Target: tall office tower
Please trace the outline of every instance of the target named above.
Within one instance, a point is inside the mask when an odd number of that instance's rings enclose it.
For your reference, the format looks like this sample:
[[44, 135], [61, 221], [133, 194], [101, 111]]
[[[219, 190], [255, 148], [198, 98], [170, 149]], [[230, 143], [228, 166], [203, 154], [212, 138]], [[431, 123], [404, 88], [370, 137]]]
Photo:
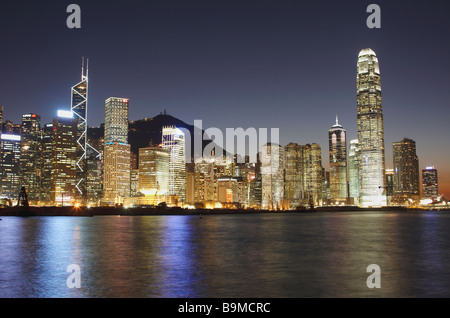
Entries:
[[51, 174], [50, 185], [51, 201], [57, 206], [73, 205], [78, 202], [76, 199], [77, 191], [76, 187], [77, 183], [77, 169], [76, 165], [77, 161], [77, 118], [74, 118], [72, 112], [64, 111], [58, 111], [58, 117], [53, 120], [51, 167]]
[[424, 198], [429, 199], [435, 200], [437, 199], [439, 195], [438, 190], [438, 173], [434, 166], [429, 166], [422, 170], [422, 178], [423, 196]]
[[103, 197], [103, 201], [107, 204], [119, 204], [123, 203], [123, 198], [130, 197], [131, 186], [130, 161], [130, 156], [131, 148], [129, 144], [115, 142], [111, 143], [106, 143], [104, 149], [104, 174]]
[[21, 136], [17, 134], [2, 134], [0, 137], [1, 142], [0, 149], [0, 194], [1, 198], [16, 199], [18, 198], [20, 190], [19, 176], [20, 154], [20, 150]]
[[261, 154], [261, 163], [262, 185], [262, 208], [272, 210], [281, 208], [284, 197], [284, 160], [283, 147], [277, 144], [268, 143], [262, 147]]
[[349, 187], [349, 197], [353, 199], [353, 204], [358, 204], [360, 195], [360, 161], [359, 144], [357, 138], [350, 141], [348, 160]]
[[30, 203], [35, 204], [39, 201], [40, 197], [41, 183], [40, 185], [41, 171], [41, 163], [42, 153], [41, 137], [42, 139], [40, 124], [40, 116], [33, 114], [24, 114], [22, 117], [21, 140], [20, 166], [19, 173], [19, 182], [21, 187], [25, 187]]
[[41, 204], [51, 204], [52, 200], [50, 191], [47, 190], [51, 188], [51, 179], [52, 157], [52, 142], [53, 128], [53, 124], [45, 124], [42, 130], [42, 138], [41, 143], [42, 152], [41, 177], [41, 187], [40, 198]]
[[299, 206], [301, 202], [301, 196], [302, 192], [301, 188], [303, 175], [302, 171], [303, 155], [302, 146], [294, 143], [290, 143], [284, 147], [285, 177], [284, 191], [285, 199], [288, 200], [291, 209], [295, 208]]
[[105, 102], [105, 143], [116, 142], [128, 144], [128, 129], [129, 107], [129, 99], [122, 98], [110, 97]]
[[103, 185], [103, 165], [102, 156], [104, 149], [104, 139], [102, 135], [99, 135], [98, 130], [102, 130], [100, 126], [100, 128], [89, 128], [87, 141], [89, 146], [87, 147], [86, 154], [86, 201], [90, 206], [95, 206], [99, 205], [102, 197]]
[[321, 151], [321, 147], [317, 144], [313, 143], [314, 144], [308, 144], [303, 146], [303, 187], [304, 197], [306, 201], [312, 203], [316, 206], [322, 205], [323, 201], [323, 171]]
[[87, 136], [88, 94], [88, 58], [86, 61], [86, 67], [84, 56], [82, 62], [82, 70], [81, 81], [71, 88], [71, 109], [78, 122], [77, 133], [77, 161], [76, 165], [77, 169], [77, 181], [76, 186], [78, 198], [85, 203], [88, 197], [86, 181], [88, 177], [87, 175], [88, 167], [87, 160], [88, 156], [92, 158], [92, 160], [101, 160], [101, 154], [93, 147], [88, 143]]
[[402, 141], [393, 143], [393, 152], [394, 174], [394, 193], [396, 197], [402, 198], [408, 200], [412, 200], [415, 202], [419, 202], [420, 192], [420, 182], [418, 158], [416, 152], [416, 142], [405, 137]]
[[185, 140], [185, 135], [180, 129], [174, 126], [167, 126], [162, 128], [162, 148], [168, 149], [170, 153], [169, 162], [169, 195], [177, 196], [180, 202], [185, 202], [186, 175]]
[[338, 118], [336, 115], [336, 122], [329, 131], [329, 153], [330, 175], [329, 185], [330, 187], [330, 198], [332, 203], [341, 202], [346, 201], [348, 196], [347, 185], [347, 154], [346, 131], [338, 122]]
[[169, 149], [166, 149], [158, 147], [139, 148], [139, 192], [143, 193], [146, 196], [151, 196], [158, 197], [165, 196], [169, 191], [169, 171], [170, 153]]
[[380, 70], [378, 60], [374, 51], [370, 49], [364, 49], [359, 53], [357, 65], [357, 116], [358, 138], [360, 150], [360, 206], [366, 207], [371, 206], [386, 206], [385, 183], [385, 159], [383, 118]]
[[394, 195], [394, 169], [386, 169], [385, 173], [386, 181], [386, 190], [387, 204], [390, 206]]

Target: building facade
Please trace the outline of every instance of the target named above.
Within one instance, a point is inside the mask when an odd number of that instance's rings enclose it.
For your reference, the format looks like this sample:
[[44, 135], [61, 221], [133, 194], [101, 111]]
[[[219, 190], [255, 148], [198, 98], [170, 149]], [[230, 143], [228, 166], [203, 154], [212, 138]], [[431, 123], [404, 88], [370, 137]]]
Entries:
[[130, 157], [131, 148], [129, 144], [114, 142], [112, 143], [106, 143], [104, 149], [104, 169], [103, 200], [103, 204], [109, 205], [114, 204], [122, 204], [125, 197], [130, 197], [131, 189]]
[[348, 159], [348, 164], [349, 186], [349, 196], [352, 203], [356, 205], [359, 204], [360, 190], [360, 161], [359, 144], [357, 139], [350, 140]]
[[185, 202], [186, 186], [186, 156], [185, 158], [186, 145], [185, 136], [181, 129], [174, 126], [167, 126], [162, 128], [162, 148], [168, 149], [170, 154], [169, 159], [169, 195], [177, 197], [179, 202]]
[[170, 150], [158, 147], [139, 148], [139, 192], [146, 196], [165, 197], [169, 192], [169, 166]]
[[20, 174], [20, 183], [21, 187], [25, 187], [30, 204], [36, 204], [40, 201], [41, 184], [42, 154], [42, 134], [40, 124], [40, 116], [33, 114], [25, 114], [22, 116], [21, 135]]
[[329, 178], [330, 196], [331, 204], [346, 202], [348, 197], [347, 184], [348, 177], [347, 176], [347, 153], [346, 130], [339, 124], [337, 115], [336, 118], [336, 122], [329, 131], [329, 156], [330, 174]]
[[438, 190], [438, 171], [433, 166], [429, 166], [422, 170], [422, 180], [423, 198], [428, 199], [435, 200], [437, 199], [439, 195]]
[[262, 147], [261, 154], [261, 164], [262, 186], [262, 209], [276, 210], [281, 209], [283, 205], [284, 195], [284, 158], [283, 147], [277, 144], [268, 143]]
[[0, 137], [0, 194], [1, 198], [5, 198], [15, 200], [19, 197], [20, 187], [19, 177], [21, 136], [17, 134], [2, 134]]
[[420, 185], [419, 164], [418, 157], [416, 153], [416, 142], [408, 138], [405, 138], [401, 141], [393, 143], [393, 153], [394, 175], [394, 195], [400, 205], [406, 202], [418, 203], [420, 198]]
[[381, 79], [378, 59], [374, 51], [370, 49], [364, 49], [359, 53], [357, 65], [357, 116], [358, 138], [360, 150], [360, 205], [364, 207], [375, 206], [386, 206], [386, 196], [384, 192], [385, 186], [385, 157], [383, 115], [382, 108]]
[[128, 129], [129, 107], [129, 99], [124, 98], [110, 97], [105, 102], [105, 118], [104, 135], [105, 143], [118, 142], [128, 144]]
[[77, 119], [70, 116], [61, 115], [54, 119], [52, 127], [51, 165], [50, 191], [51, 195], [51, 202], [55, 205], [59, 206], [63, 205], [73, 205], [77, 203], [77, 169], [76, 165], [77, 159]]

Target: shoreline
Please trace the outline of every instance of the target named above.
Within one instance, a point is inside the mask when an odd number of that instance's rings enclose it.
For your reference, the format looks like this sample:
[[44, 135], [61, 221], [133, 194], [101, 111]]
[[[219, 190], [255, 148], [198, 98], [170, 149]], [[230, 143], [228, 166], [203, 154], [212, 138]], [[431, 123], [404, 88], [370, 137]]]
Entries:
[[428, 209], [401, 207], [363, 208], [351, 206], [337, 207], [318, 207], [314, 209], [288, 210], [278, 211], [262, 210], [240, 209], [193, 209], [171, 208], [141, 208], [137, 207], [133, 208], [95, 207], [88, 208], [82, 207], [77, 208], [73, 207], [12, 207], [0, 209], [0, 215], [5, 217], [10, 216], [29, 217], [34, 216], [64, 216], [83, 217], [106, 216], [153, 216], [176, 215], [223, 215], [227, 214], [232, 215], [269, 214], [308, 214], [324, 212], [384, 212], [429, 212], [450, 211], [450, 209]]

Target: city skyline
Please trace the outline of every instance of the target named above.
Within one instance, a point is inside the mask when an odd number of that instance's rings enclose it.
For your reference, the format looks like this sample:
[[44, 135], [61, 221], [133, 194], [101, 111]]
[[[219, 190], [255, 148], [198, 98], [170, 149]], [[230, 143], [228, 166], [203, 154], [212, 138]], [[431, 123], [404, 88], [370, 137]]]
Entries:
[[[347, 140], [356, 139], [356, 108], [354, 84], [355, 58], [361, 49], [369, 46], [376, 52], [382, 66], [383, 106], [385, 125], [386, 168], [392, 168], [392, 142], [408, 137], [416, 141], [420, 168], [433, 165], [439, 170], [440, 192], [448, 196], [450, 171], [445, 162], [450, 143], [445, 139], [445, 116], [426, 117], [423, 113], [438, 114], [446, 111], [449, 99], [444, 87], [450, 82], [442, 63], [449, 47], [437, 46], [436, 38], [448, 31], [430, 18], [441, 14], [413, 3], [408, 6], [412, 13], [421, 12], [429, 23], [412, 29], [419, 38], [424, 39], [430, 29], [436, 33], [424, 42], [431, 44], [429, 49], [413, 47], [409, 37], [402, 38], [402, 45], [381, 39], [382, 33], [399, 34], [412, 25], [407, 18], [404, 24], [391, 24], [396, 14], [400, 14], [400, 6], [381, 2], [383, 21], [382, 30], [369, 30], [365, 25], [367, 4], [321, 2], [327, 10], [336, 9], [338, 13], [349, 12], [343, 15], [321, 12], [318, 5], [306, 5], [301, 17], [309, 13], [323, 22], [319, 29], [326, 34], [307, 48], [297, 42], [302, 39], [312, 40], [304, 26], [319, 26], [311, 17], [295, 23], [288, 9], [293, 8], [299, 13], [298, 7], [293, 4], [263, 4], [255, 7], [250, 16], [255, 28], [245, 22], [243, 11], [251, 5], [229, 4], [203, 5], [199, 2], [191, 8], [181, 3], [155, 6], [158, 13], [173, 13], [177, 18], [200, 8], [205, 8], [192, 16], [187, 14], [184, 21], [191, 22], [200, 16], [200, 21], [187, 29], [188, 34], [197, 31], [194, 43], [199, 44], [200, 40], [211, 39], [196, 48], [185, 41], [179, 28], [172, 29], [172, 38], [166, 29], [161, 28], [161, 34], [150, 32], [159, 41], [170, 39], [168, 47], [148, 56], [143, 64], [145, 72], [137, 72], [136, 63], [130, 64], [126, 54], [122, 56], [106, 52], [102, 56], [87, 34], [90, 28], [101, 31], [110, 25], [93, 24], [93, 19], [101, 12], [97, 5], [80, 1], [84, 22], [80, 32], [66, 29], [54, 32], [37, 22], [37, 30], [43, 28], [52, 35], [43, 42], [68, 37], [61, 42], [88, 40], [89, 45], [75, 49], [57, 57], [44, 49], [37, 50], [35, 58], [45, 61], [42, 73], [41, 66], [27, 67], [28, 53], [12, 59], [7, 48], [3, 54], [10, 63], [2, 66], [10, 76], [8, 81], [2, 80], [0, 105], [5, 106], [3, 118], [18, 123], [22, 115], [29, 112], [41, 115], [43, 125], [51, 122], [57, 109], [69, 107], [69, 88], [77, 80], [80, 56], [88, 56], [91, 62], [90, 87], [89, 126], [97, 126], [103, 122], [104, 100], [110, 96], [123, 96], [131, 100], [130, 121], [154, 116], [165, 109], [171, 114], [188, 122], [202, 118], [206, 127], [279, 127], [282, 146], [294, 141], [299, 144], [318, 143], [322, 149], [322, 157], [326, 159], [327, 130], [337, 111], [343, 127], [347, 130]], [[17, 82], [27, 71], [48, 79], [57, 78], [58, 83], [35, 94], [34, 88], [25, 81], [20, 86]], [[331, 84], [330, 79], [318, 77], [305, 67], [307, 62], [315, 65], [318, 73], [333, 66], [344, 82]], [[245, 50], [235, 47], [245, 38], [237, 36], [238, 30], [228, 23], [221, 27], [220, 23], [229, 22], [227, 14], [232, 14], [245, 34], [253, 45], [244, 46]], [[338, 45], [332, 38], [333, 32], [342, 31], [355, 28], [352, 40], [339, 38], [344, 45]], [[58, 22], [54, 15], [60, 9], [51, 7], [43, 1], [46, 20], [52, 27]], [[122, 23], [114, 28], [119, 39], [125, 39], [131, 27]], [[183, 54], [163, 56], [178, 44], [192, 48]], [[262, 21], [273, 7], [278, 15], [288, 19], [282, 24], [280, 18], [273, 17], [264, 25]], [[107, 81], [101, 80], [111, 75], [109, 69], [127, 74], [129, 85], [116, 75]], [[201, 27], [213, 25], [219, 32], [218, 38], [207, 37], [208, 33]], [[26, 97], [16, 93], [19, 88], [29, 90], [35, 102], [27, 102]], [[141, 45], [132, 32], [133, 38], [125, 43], [135, 49]], [[235, 44], [227, 50], [229, 59], [212, 45], [217, 44], [221, 50], [228, 44]], [[30, 35], [36, 31], [19, 29], [14, 33]], [[204, 17], [207, 12], [220, 20], [213, 22]], [[256, 28], [265, 26], [264, 31], [272, 30], [274, 34], [261, 32]], [[289, 41], [281, 36], [284, 31], [289, 31]], [[151, 47], [144, 46], [145, 53], [154, 52]], [[143, 73], [148, 77], [144, 82], [138, 80]], [[144, 35], [149, 29], [142, 28], [138, 35]], [[195, 53], [209, 47], [200, 57]], [[279, 60], [284, 53], [289, 63]], [[136, 60], [142, 64], [144, 56], [139, 55]], [[22, 69], [23, 74], [18, 76], [14, 69]], [[330, 62], [323, 58], [326, 54], [333, 58]], [[328, 88], [319, 95], [317, 88]], [[15, 41], [22, 46], [20, 35]], [[312, 59], [312, 53], [317, 53], [319, 57]], [[229, 71], [224, 73], [224, 67], [228, 64]], [[272, 48], [263, 44], [277, 44]], [[293, 60], [293, 52], [300, 54]], [[105, 7], [103, 14], [111, 13]], [[199, 58], [208, 58], [202, 64]], [[308, 80], [317, 86], [314, 90]], [[168, 73], [163, 77], [162, 68]], [[235, 40], [230, 39], [231, 34], [236, 36]], [[193, 85], [186, 84], [191, 78]], [[409, 84], [405, 87], [400, 79]], [[55, 51], [62, 52], [58, 45]], [[194, 72], [195, 66], [202, 66]], [[413, 75], [414, 81], [407, 80]], [[328, 168], [327, 160], [323, 165]], [[64, 22], [64, 13], [60, 20]], [[319, 61], [325, 64], [311, 63]]]

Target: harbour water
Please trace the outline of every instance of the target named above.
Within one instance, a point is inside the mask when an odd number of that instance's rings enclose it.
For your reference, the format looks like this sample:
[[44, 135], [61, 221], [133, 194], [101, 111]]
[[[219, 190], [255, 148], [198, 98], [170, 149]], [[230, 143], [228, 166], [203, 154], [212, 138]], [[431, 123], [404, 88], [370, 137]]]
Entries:
[[[327, 212], [295, 214], [156, 216], [34, 217], [2, 217], [0, 224], [0, 297], [65, 298], [129, 297], [162, 298], [257, 298], [352, 297], [450, 297], [450, 212], [413, 212], [366, 211], [362, 212]], [[367, 268], [371, 263], [380, 266], [381, 288], [367, 288]], [[81, 288], [69, 288], [67, 282], [71, 273], [66, 270], [73, 264], [79, 266]]]

